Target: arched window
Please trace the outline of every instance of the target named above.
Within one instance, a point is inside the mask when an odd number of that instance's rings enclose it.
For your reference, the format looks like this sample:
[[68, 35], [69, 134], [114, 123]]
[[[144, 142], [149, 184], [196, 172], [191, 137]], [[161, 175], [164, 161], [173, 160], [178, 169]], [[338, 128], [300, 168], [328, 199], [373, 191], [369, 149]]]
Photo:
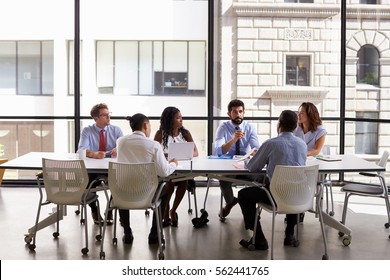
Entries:
[[357, 76], [357, 83], [367, 84], [374, 85], [379, 85], [379, 53], [376, 48], [370, 45], [364, 45], [358, 52]]

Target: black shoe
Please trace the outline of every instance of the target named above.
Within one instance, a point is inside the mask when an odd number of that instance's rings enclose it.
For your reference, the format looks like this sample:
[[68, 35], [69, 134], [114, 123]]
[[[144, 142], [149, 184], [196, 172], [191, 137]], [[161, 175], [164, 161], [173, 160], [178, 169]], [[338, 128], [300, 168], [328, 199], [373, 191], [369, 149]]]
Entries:
[[171, 221], [171, 226], [174, 227], [178, 227], [178, 214], [176, 212], [172, 215], [171, 216], [171, 217], [175, 217], [175, 219], [172, 218]]
[[163, 229], [165, 227], [167, 227], [171, 225], [171, 219], [167, 219], [169, 220], [163, 220], [162, 225]]
[[294, 236], [295, 235], [287, 234], [285, 236], [284, 242], [284, 246], [294, 246], [295, 242], [296, 242], [296, 240]]
[[129, 234], [124, 234], [123, 238], [122, 239], [125, 244], [132, 244], [134, 239], [133, 234], [131, 233], [127, 233]]
[[102, 217], [96, 212], [92, 212], [92, 219], [93, 217], [94, 224], [99, 225], [99, 216], [100, 218], [100, 222], [102, 226], [104, 222], [104, 221]]
[[159, 235], [155, 234], [150, 233], [148, 237], [148, 244], [158, 244], [158, 236]]
[[230, 213], [231, 209], [238, 203], [238, 198], [234, 197], [233, 201], [230, 203], [226, 204], [226, 206], [222, 209], [222, 213], [219, 213], [219, 217], [223, 218], [227, 217]]
[[300, 213], [299, 216], [299, 223], [303, 223], [304, 219], [305, 213]]
[[[255, 243], [255, 249], [258, 250], [268, 250], [269, 246], [268, 247], [268, 243], [266, 239], [262, 240], [256, 240]], [[252, 237], [250, 240], [246, 240], [242, 239], [239, 243], [242, 247], [247, 248], [252, 244]]]

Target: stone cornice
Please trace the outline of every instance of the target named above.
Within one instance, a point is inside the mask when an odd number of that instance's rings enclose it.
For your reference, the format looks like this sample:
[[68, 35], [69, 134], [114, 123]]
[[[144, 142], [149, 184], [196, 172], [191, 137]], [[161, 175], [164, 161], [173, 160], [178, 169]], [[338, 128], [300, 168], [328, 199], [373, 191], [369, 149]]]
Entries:
[[273, 87], [270, 89], [266, 90], [272, 100], [281, 100], [302, 101], [323, 101], [329, 91], [327, 89], [310, 87]]
[[[278, 3], [274, 4], [268, 3], [263, 4], [257, 3], [233, 3], [233, 9], [238, 16], [251, 16], [274, 17], [282, 17], [327, 18], [335, 16], [340, 14], [340, 5], [328, 4], [307, 4], [285, 3]], [[347, 5], [347, 17], [352, 19], [356, 18], [375, 19], [390, 19], [390, 7], [387, 5], [365, 5], [359, 4], [353, 5]]]

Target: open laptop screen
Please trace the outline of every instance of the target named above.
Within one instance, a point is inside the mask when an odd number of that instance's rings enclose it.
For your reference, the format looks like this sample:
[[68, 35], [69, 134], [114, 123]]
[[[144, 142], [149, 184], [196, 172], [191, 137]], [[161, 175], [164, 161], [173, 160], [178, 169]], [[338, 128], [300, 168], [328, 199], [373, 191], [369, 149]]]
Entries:
[[193, 160], [194, 142], [184, 142], [178, 143], [174, 142], [168, 144], [168, 160], [175, 158], [178, 160]]

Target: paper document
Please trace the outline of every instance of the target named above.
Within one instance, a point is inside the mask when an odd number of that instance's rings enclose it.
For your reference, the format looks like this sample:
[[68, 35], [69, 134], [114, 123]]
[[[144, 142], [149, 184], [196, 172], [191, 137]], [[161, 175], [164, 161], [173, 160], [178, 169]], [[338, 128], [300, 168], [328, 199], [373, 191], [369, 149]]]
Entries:
[[248, 152], [248, 153], [243, 156], [233, 156], [233, 159], [237, 159], [237, 162], [247, 160], [245, 159], [250, 159], [252, 154], [256, 149], [254, 148], [252, 149]]

